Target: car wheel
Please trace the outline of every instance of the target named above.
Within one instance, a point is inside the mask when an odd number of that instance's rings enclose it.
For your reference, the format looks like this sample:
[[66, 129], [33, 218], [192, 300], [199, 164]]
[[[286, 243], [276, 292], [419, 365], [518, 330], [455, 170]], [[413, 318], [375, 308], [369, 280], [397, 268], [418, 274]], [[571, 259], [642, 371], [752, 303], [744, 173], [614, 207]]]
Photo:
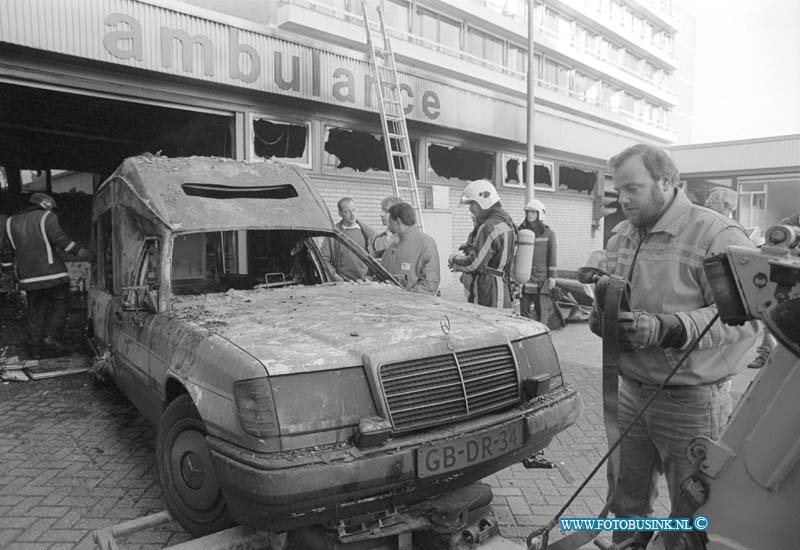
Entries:
[[228, 512], [214, 471], [205, 437], [206, 433], [205, 427], [189, 395], [183, 394], [169, 404], [161, 418], [157, 432], [156, 453], [159, 479], [163, 496], [172, 515], [185, 530], [196, 538], [231, 527], [234, 523]]

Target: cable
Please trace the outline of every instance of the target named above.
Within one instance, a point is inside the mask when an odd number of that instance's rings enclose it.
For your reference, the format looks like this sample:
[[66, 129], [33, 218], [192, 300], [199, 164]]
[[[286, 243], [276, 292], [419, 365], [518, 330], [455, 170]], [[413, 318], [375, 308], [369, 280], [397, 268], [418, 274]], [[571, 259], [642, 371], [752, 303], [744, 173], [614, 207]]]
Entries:
[[713, 325], [720, 317], [718, 311], [693, 341], [666, 378], [660, 383], [656, 389], [613, 445], [609, 449], [573, 494], [555, 515], [551, 521], [543, 527], [530, 533], [526, 540], [526, 544], [529, 549], [533, 549], [532, 542], [534, 537], [541, 534], [543, 539], [543, 549], [547, 547], [548, 534], [555, 526], [563, 514], [611, 455], [619, 446], [624, 438], [631, 430], [635, 424], [684, 363]]

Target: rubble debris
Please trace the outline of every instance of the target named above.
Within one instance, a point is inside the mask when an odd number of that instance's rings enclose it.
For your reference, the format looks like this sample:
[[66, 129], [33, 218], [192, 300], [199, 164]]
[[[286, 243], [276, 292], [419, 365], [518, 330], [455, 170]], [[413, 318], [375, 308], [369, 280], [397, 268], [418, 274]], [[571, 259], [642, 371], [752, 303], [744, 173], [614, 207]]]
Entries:
[[19, 361], [18, 357], [16, 362], [8, 362], [0, 364], [0, 378], [5, 381], [19, 381], [38, 380], [75, 374], [90, 371], [90, 360], [84, 356], [65, 356], [38, 360]]

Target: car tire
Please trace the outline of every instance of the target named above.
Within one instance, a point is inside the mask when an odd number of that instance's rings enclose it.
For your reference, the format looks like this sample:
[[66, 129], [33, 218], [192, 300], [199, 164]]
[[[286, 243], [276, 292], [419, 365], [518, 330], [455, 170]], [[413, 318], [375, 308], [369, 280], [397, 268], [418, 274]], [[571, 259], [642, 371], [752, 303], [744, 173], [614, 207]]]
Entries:
[[184, 529], [194, 537], [199, 537], [225, 529], [235, 525], [228, 511], [213, 468], [206, 439], [206, 429], [189, 395], [185, 394], [178, 397], [168, 405], [159, 422], [156, 445], [156, 457], [159, 480], [163, 497], [171, 514]]

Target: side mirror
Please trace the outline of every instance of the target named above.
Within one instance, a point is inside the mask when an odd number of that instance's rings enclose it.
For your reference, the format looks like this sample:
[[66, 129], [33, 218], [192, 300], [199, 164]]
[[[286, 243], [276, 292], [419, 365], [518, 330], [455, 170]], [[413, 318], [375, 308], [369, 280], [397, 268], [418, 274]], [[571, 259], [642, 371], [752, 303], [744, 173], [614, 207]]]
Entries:
[[142, 308], [146, 311], [150, 313], [158, 313], [158, 290], [146, 290], [143, 297], [142, 302]]

